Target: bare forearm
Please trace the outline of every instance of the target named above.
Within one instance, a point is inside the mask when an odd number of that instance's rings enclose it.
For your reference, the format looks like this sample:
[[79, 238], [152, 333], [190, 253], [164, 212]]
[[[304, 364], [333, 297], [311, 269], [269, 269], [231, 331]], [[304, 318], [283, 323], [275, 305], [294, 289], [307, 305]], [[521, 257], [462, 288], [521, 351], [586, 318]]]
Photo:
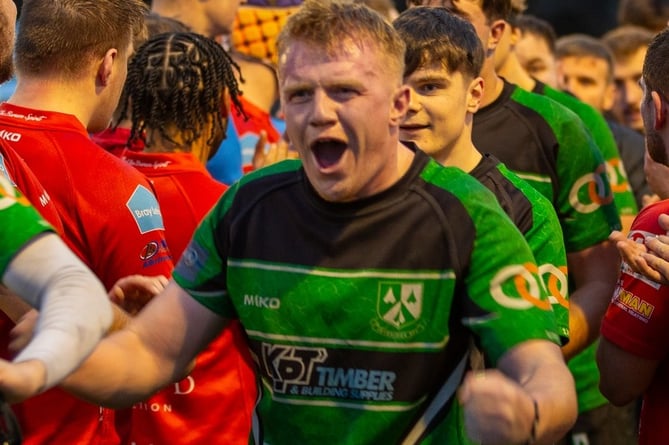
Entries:
[[562, 349], [563, 356], [568, 360], [575, 356], [592, 343], [599, 335], [599, 328], [601, 321], [610, 301], [613, 291], [613, 284], [594, 282], [586, 286], [579, 289], [570, 296], [569, 322], [570, 336], [570, 340]]
[[569, 317], [570, 333], [570, 342], [564, 346], [562, 352], [567, 360], [580, 352], [588, 346], [598, 337], [601, 321], [611, 299], [619, 270], [620, 262], [619, 256], [613, 243], [607, 241], [578, 252], [568, 254], [568, 261], [569, 273], [574, 289], [570, 295], [570, 313]]
[[100, 343], [89, 359], [84, 362], [81, 367], [67, 378], [62, 385], [63, 389], [89, 402], [115, 408], [127, 407], [138, 401], [146, 398], [173, 380], [172, 375], [179, 375], [170, 364], [161, 362], [143, 346], [140, 340], [132, 330], [127, 329], [112, 334]]

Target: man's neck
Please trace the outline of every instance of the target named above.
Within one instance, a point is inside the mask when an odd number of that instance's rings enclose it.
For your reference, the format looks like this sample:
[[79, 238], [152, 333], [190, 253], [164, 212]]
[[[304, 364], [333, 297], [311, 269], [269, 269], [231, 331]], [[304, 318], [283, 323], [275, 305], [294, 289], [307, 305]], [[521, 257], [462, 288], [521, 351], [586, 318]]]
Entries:
[[86, 127], [90, 122], [97, 104], [97, 97], [94, 92], [75, 82], [66, 83], [58, 80], [39, 78], [27, 78], [19, 76], [14, 94], [8, 100], [8, 104], [44, 111], [56, 112], [73, 115]]

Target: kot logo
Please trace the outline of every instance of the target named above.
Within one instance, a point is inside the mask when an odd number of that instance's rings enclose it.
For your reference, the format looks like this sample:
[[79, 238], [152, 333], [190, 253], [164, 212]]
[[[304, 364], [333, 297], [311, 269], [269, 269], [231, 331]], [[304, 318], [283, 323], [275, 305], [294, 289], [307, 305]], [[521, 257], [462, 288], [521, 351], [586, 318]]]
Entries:
[[377, 300], [377, 314], [386, 323], [397, 329], [404, 329], [417, 323], [421, 317], [423, 298], [423, 285], [419, 283], [380, 282]]

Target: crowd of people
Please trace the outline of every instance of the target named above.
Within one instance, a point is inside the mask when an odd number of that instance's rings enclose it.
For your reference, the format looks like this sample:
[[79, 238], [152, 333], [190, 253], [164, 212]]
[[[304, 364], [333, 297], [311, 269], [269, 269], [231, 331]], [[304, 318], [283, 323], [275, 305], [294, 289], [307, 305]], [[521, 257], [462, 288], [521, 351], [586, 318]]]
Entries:
[[[19, 12], [11, 0], [0, 0], [0, 83], [13, 82], [0, 105], [0, 385], [5, 421], [0, 436], [6, 443], [108, 445], [213, 444], [501, 444], [625, 445], [669, 442], [669, 426], [662, 420], [669, 395], [665, 310], [669, 280], [669, 32], [669, 5], [645, 0], [619, 2], [618, 26], [601, 34], [558, 34], [549, 20], [529, 14], [525, 0], [407, 0], [400, 8], [390, 0], [241, 1], [237, 0], [22, 0]], [[232, 30], [245, 7], [266, 11], [281, 26], [256, 26], [271, 57], [253, 55]]]

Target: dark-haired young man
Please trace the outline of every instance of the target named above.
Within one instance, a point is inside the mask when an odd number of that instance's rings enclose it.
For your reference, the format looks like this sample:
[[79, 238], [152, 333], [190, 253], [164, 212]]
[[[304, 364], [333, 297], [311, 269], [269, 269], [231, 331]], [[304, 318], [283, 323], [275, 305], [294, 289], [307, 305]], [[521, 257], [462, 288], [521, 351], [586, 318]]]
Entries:
[[619, 261], [613, 244], [608, 241], [608, 235], [620, 225], [602, 156], [581, 121], [571, 111], [549, 98], [525, 90], [500, 78], [496, 73], [494, 56], [497, 44], [505, 31], [507, 18], [511, 8], [510, 0], [411, 0], [411, 4], [426, 4], [446, 8], [471, 22], [483, 44], [486, 56], [481, 75], [486, 86], [480, 108], [474, 116], [472, 137], [474, 144], [481, 152], [493, 154], [521, 177], [529, 182], [552, 202], [561, 224], [566, 247], [569, 275], [570, 319], [570, 341], [562, 348], [575, 377], [579, 398], [579, 413], [585, 413], [608, 402], [598, 391], [598, 375], [594, 356], [599, 325], [612, 293]]

